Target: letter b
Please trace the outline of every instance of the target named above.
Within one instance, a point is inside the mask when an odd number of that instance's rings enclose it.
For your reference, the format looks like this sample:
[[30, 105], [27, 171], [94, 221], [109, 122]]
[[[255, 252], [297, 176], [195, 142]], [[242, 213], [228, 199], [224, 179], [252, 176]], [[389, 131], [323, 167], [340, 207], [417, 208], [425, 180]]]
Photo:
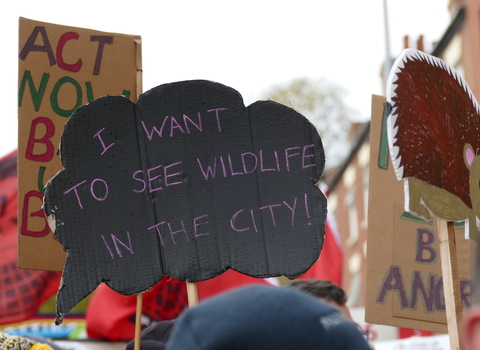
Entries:
[[[39, 208], [43, 200], [43, 194], [37, 191], [30, 191], [24, 195], [24, 199], [22, 211], [21, 226], [21, 234], [26, 236], [37, 237], [42, 237], [48, 235], [50, 232], [50, 228], [45, 217], [44, 211], [41, 209], [31, 213], [31, 205], [35, 208]], [[36, 218], [37, 221], [33, 220], [32, 226], [36, 226], [34, 227], [37, 228], [43, 224], [43, 228], [39, 230], [30, 229], [29, 226], [30, 218]], [[33, 206], [30, 202], [31, 198], [36, 198], [36, 202]]]
[[417, 231], [417, 242], [415, 262], [423, 264], [435, 264], [437, 257], [437, 251], [431, 246], [435, 240], [435, 236], [433, 232], [427, 229], [423, 228], [419, 228]]
[[[53, 144], [49, 139], [55, 134], [55, 127], [53, 123], [50, 119], [43, 117], [38, 117], [32, 121], [25, 157], [30, 160], [40, 162], [48, 162], [53, 158], [54, 154], [54, 148]], [[38, 124], [43, 124], [45, 127], [45, 134], [37, 139], [35, 135]], [[34, 147], [36, 143], [43, 144], [45, 147], [45, 152], [40, 154], [34, 154]]]

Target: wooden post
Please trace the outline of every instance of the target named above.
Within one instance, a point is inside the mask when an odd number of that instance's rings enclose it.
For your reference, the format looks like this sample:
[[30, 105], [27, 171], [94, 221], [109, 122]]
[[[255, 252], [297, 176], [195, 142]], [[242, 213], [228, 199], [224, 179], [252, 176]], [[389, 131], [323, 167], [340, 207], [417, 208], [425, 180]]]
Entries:
[[459, 337], [462, 312], [462, 303], [460, 293], [460, 282], [458, 269], [454, 222], [437, 219], [437, 228], [439, 240], [444, 292], [448, 332], [450, 341], [450, 348], [453, 350], [462, 350]]
[[187, 281], [186, 284], [187, 290], [187, 294], [189, 306], [190, 307], [196, 306], [198, 303], [198, 294], [197, 285], [195, 282], [191, 282]]
[[[136, 44], [136, 67], [137, 71], [136, 76], [136, 87], [137, 99], [142, 94], [143, 90], [143, 81], [142, 58], [142, 41], [140, 36], [136, 36], [134, 40]], [[141, 326], [142, 312], [143, 296], [143, 292], [137, 295], [136, 315], [135, 322], [135, 331], [134, 350], [140, 350], [140, 340]]]
[[141, 329], [142, 309], [143, 297], [143, 293], [137, 295], [136, 315], [135, 322], [135, 331], [134, 350], [140, 350], [140, 337]]

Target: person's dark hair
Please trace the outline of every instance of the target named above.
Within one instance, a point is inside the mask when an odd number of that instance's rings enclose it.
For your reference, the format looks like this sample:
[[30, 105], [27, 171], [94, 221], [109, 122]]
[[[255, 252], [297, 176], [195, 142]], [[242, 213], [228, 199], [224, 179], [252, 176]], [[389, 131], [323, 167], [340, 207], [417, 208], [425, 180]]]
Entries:
[[341, 306], [345, 305], [347, 301], [347, 297], [345, 293], [342, 288], [328, 280], [315, 280], [299, 279], [291, 282], [286, 286], [288, 287], [295, 288], [309, 293], [319, 298], [334, 302]]

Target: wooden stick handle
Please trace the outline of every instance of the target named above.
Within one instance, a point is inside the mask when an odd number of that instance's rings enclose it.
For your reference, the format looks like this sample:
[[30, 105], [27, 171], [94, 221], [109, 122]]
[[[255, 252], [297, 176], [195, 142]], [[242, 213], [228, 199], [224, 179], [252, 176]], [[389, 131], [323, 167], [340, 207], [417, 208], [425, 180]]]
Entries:
[[453, 350], [462, 350], [459, 337], [462, 312], [462, 302], [460, 294], [460, 283], [457, 259], [457, 254], [455, 236], [454, 222], [437, 219], [437, 225], [440, 248], [441, 262], [446, 311], [448, 332], [450, 340], [450, 348]]
[[198, 303], [198, 292], [197, 285], [195, 282], [191, 282], [187, 281], [186, 284], [187, 290], [187, 294], [189, 307], [193, 307], [197, 305]]
[[135, 335], [134, 346], [134, 350], [140, 350], [140, 339], [141, 327], [142, 313], [143, 293], [137, 295], [136, 313], [135, 324]]

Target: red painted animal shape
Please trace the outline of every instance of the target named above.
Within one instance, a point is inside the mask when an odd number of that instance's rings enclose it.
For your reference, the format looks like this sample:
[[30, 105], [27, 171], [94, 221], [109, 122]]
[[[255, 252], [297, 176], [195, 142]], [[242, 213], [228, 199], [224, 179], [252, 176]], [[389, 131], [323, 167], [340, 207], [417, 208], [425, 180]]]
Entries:
[[468, 85], [458, 72], [442, 60], [417, 50], [407, 49], [396, 60], [391, 70], [387, 84], [387, 100], [392, 108], [387, 120], [388, 135], [390, 152], [398, 180], [405, 180], [405, 210], [430, 221], [432, 214], [441, 219], [451, 221], [466, 221], [466, 237], [480, 241], [480, 119], [479, 106]]

